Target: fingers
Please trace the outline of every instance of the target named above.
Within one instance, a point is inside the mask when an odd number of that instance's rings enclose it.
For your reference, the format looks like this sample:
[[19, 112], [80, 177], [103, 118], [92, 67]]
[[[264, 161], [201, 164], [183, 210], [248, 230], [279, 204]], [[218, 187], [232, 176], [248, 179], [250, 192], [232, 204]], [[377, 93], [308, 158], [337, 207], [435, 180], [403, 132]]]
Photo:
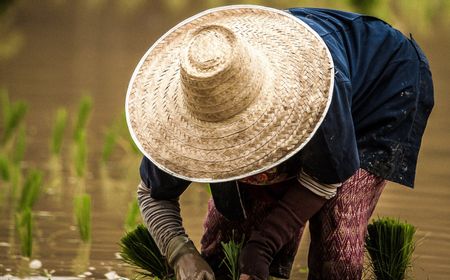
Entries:
[[251, 276], [246, 274], [241, 274], [239, 280], [251, 280]]
[[203, 271], [196, 276], [191, 279], [195, 280], [215, 280], [215, 278], [214, 274], [211, 273], [207, 271]]
[[208, 273], [210, 272], [205, 272], [205, 276], [204, 279], [207, 280], [215, 280], [215, 278], [214, 274]]

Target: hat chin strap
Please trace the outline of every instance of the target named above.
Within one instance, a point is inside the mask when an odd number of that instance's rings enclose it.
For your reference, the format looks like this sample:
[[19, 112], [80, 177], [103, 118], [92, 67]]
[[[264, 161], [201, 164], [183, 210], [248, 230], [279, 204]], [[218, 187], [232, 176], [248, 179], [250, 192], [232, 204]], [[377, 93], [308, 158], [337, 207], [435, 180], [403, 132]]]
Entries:
[[186, 40], [187, 46], [181, 57], [180, 64], [181, 86], [185, 105], [194, 116], [203, 121], [216, 122], [223, 121], [234, 116], [248, 107], [257, 97], [261, 91], [266, 75], [267, 67], [262, 67], [262, 62], [267, 60], [263, 54], [254, 49], [250, 53], [248, 44], [239, 38], [237, 34], [228, 28], [220, 25], [205, 25], [188, 34]]

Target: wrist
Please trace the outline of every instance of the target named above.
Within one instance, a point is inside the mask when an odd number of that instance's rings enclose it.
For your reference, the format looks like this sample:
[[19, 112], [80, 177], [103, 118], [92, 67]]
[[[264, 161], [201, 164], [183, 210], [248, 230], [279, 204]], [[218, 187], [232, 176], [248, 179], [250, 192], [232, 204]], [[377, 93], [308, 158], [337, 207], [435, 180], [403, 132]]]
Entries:
[[167, 255], [167, 259], [170, 266], [173, 267], [181, 256], [182, 256], [189, 253], [194, 254], [199, 254], [193, 243], [188, 237], [184, 236], [176, 236], [170, 240], [168, 244]]
[[250, 239], [249, 242], [245, 245], [240, 254], [239, 261], [240, 273], [245, 275], [252, 276], [248, 279], [257, 280], [264, 279], [268, 279], [269, 275], [269, 268], [272, 261], [272, 257], [266, 250], [266, 246], [257, 242], [252, 242]]

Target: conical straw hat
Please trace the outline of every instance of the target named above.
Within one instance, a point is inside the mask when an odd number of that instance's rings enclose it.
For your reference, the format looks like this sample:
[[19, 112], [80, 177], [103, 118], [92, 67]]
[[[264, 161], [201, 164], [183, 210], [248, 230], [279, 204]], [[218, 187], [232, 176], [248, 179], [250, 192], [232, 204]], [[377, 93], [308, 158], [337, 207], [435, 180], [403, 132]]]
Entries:
[[286, 12], [270, 8], [250, 5], [220, 7], [205, 11], [182, 22], [167, 32], [148, 50], [139, 63], [130, 81], [126, 101], [126, 113], [128, 125], [134, 141], [145, 156], [161, 169], [177, 177], [198, 182], [218, 182], [238, 179], [262, 172], [281, 163], [299, 151], [311, 138], [324, 118], [331, 100], [334, 74], [332, 58], [325, 44], [318, 34], [303, 22]]

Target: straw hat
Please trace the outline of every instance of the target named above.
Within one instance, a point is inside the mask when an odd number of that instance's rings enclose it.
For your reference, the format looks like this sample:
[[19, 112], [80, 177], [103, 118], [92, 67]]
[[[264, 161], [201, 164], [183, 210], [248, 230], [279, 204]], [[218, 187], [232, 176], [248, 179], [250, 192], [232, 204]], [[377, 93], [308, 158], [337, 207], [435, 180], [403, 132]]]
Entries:
[[220, 7], [205, 11], [182, 22], [167, 32], [148, 50], [139, 63], [130, 81], [126, 101], [126, 113], [128, 125], [133, 139], [139, 148], [156, 166], [177, 177], [198, 182], [218, 182], [238, 179], [262, 172], [279, 164], [295, 154], [310, 140], [325, 116], [331, 100], [334, 74], [332, 58], [325, 44], [318, 34], [302, 21], [286, 12], [270, 8], [250, 5]]

